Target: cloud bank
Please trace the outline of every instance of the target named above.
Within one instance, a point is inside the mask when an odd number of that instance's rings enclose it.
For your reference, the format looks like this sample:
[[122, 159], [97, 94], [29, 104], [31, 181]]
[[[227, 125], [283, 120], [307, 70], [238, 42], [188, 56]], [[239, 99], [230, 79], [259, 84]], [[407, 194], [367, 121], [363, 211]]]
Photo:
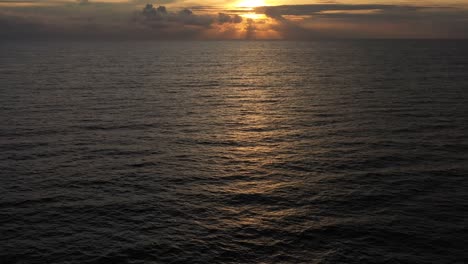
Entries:
[[360, 5], [334, 4], [317, 4], [315, 5], [290, 5], [256, 8], [256, 12], [264, 14], [278, 23], [279, 30], [283, 33], [285, 38], [302, 39], [308, 39], [320, 37], [341, 38], [468, 38], [468, 9], [440, 6], [415, 6], [366, 4]]

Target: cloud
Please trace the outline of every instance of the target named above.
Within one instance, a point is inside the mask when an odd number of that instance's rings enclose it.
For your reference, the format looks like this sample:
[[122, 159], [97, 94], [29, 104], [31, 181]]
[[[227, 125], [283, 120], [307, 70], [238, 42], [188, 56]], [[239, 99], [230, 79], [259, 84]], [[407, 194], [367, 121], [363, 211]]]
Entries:
[[85, 5], [90, 3], [90, 1], [88, 0], [77, 0], [77, 2], [81, 5]]
[[178, 12], [169, 12], [165, 6], [154, 7], [152, 4], [147, 4], [141, 13], [136, 19], [139, 23], [152, 27], [150, 28], [171, 27], [175, 30], [181, 29], [186, 26], [190, 26], [209, 27], [214, 23], [214, 19], [212, 16], [204, 15], [195, 15], [191, 10], [187, 9], [183, 9]]
[[177, 2], [177, 0], [152, 0], [154, 1], [148, 0], [129, 0], [129, 2], [136, 4], [153, 4], [164, 5], [171, 4]]
[[[161, 0], [147, 1], [133, 0], [117, 2], [104, 2], [100, 0], [55, 0], [47, 3], [54, 5], [4, 5], [0, 10], [0, 39], [19, 38], [60, 38], [143, 39], [270, 39], [307, 40], [325, 38], [468, 38], [468, 10], [451, 6], [417, 6], [366, 4], [358, 5], [336, 4], [327, 3], [310, 5], [291, 5], [259, 7], [254, 10], [257, 14], [264, 14], [265, 18], [255, 19], [244, 18], [245, 10], [223, 10], [218, 7], [201, 5], [184, 8], [185, 0]], [[31, 0], [27, 3], [44, 3], [46, 2]], [[154, 3], [170, 3], [168, 7]], [[17, 3], [17, 1], [8, 1], [8, 3]]]
[[244, 20], [243, 19], [241, 16], [237, 15], [231, 15], [233, 16], [223, 13], [219, 13], [218, 16], [217, 20], [219, 24], [232, 23], [240, 23]]
[[143, 6], [137, 5], [133, 2], [117, 3], [104, 3], [96, 1], [84, 2], [75, 1], [76, 5], [69, 2], [57, 6], [37, 7], [13, 7], [0, 10], [0, 39], [26, 38], [105, 39], [213, 39], [240, 38], [236, 25], [242, 23], [242, 18], [238, 15], [211, 13], [196, 14], [190, 9], [185, 8], [170, 10], [164, 6], [156, 6], [149, 4]]
[[276, 20], [283, 20], [285, 16], [305, 16], [319, 18], [343, 18], [366, 19], [379, 19], [392, 20], [396, 22], [400, 19], [406, 18], [407, 19], [416, 18], [421, 15], [425, 11], [433, 10], [438, 12], [432, 13], [435, 15], [449, 11], [458, 11], [458, 9], [443, 7], [412, 6], [392, 5], [367, 4], [357, 5], [330, 4], [316, 4], [312, 5], [291, 5], [264, 7], [259, 7], [254, 10], [258, 13], [262, 13]]
[[417, 10], [426, 7], [410, 6], [389, 5], [369, 4], [352, 4], [354, 5], [346, 4], [315, 4], [311, 5], [292, 5], [272, 6], [268, 6], [258, 7], [254, 10], [259, 13], [263, 13], [272, 12], [276, 14], [287, 15], [311, 15], [326, 11], [343, 10], [351, 11], [360, 10], [373, 10], [377, 9], [382, 10], [396, 10], [400, 11], [411, 10]]
[[[356, 5], [336, 4], [316, 4], [312, 5], [291, 5], [259, 7], [254, 10], [258, 13], [264, 14], [278, 23], [272, 26], [275, 30], [279, 31], [284, 38], [293, 39], [339, 38], [380, 38], [384, 37], [395, 38], [468, 38], [468, 10], [459, 8], [449, 7], [389, 5], [369, 4]], [[290, 18], [295, 16], [295, 20]]]
[[256, 32], [257, 28], [256, 27], [253, 19], [247, 19], [247, 23], [245, 28], [246, 34], [246, 39], [255, 39]]

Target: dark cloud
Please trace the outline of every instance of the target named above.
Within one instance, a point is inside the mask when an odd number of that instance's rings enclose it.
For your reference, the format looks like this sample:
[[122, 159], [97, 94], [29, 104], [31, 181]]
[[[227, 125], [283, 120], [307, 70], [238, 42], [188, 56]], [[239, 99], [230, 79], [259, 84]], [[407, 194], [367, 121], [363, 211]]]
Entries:
[[237, 15], [230, 15], [223, 13], [219, 13], [218, 16], [217, 20], [219, 24], [232, 23], [236, 23], [234, 24], [241, 23], [242, 23], [243, 19], [241, 16]]
[[12, 15], [0, 15], [0, 37], [4, 39], [22, 37], [41, 37], [46, 33], [43, 27], [43, 24], [38, 21], [34, 21], [29, 19]]
[[376, 4], [366, 5], [354, 5], [332, 4], [317, 4], [313, 5], [291, 5], [264, 7], [255, 8], [255, 12], [264, 14], [276, 20], [282, 20], [286, 16], [302, 16], [334, 18], [338, 18], [368, 19], [377, 19], [386, 20], [390, 22], [397, 22], [401, 19], [437, 18], [443, 17], [455, 20], [468, 17], [468, 10], [451, 7], [412, 6], [394, 5], [380, 5]]
[[90, 1], [88, 0], [77, 0], [77, 2], [81, 5], [85, 5], [90, 3]]
[[180, 11], [179, 10], [179, 15], [184, 16], [189, 16], [193, 15], [193, 11], [192, 11], [189, 9], [184, 9]]
[[134, 13], [132, 20], [126, 23], [126, 26], [141, 38], [150, 39], [197, 39], [202, 32], [211, 25], [212, 19], [208, 17], [195, 15], [189, 10], [182, 10], [178, 12], [171, 12], [164, 6], [160, 6], [156, 7], [151, 4], [146, 4], [141, 11]]
[[167, 11], [166, 7], [162, 6], [157, 7], [159, 8], [154, 8], [152, 4], [147, 4], [143, 9], [141, 14], [146, 18], [149, 19], [154, 20], [158, 20], [162, 19], [167, 16]]
[[257, 28], [256, 27], [255, 23], [253, 19], [247, 19], [246, 28], [245, 26], [246, 35], [246, 39], [252, 40], [250, 39], [255, 39], [256, 33]]
[[242, 22], [242, 18], [237, 15], [211, 13], [198, 14], [189, 9], [170, 10], [164, 6], [154, 6], [153, 4], [137, 5], [133, 2], [121, 3], [106, 3], [95, 1], [75, 1], [80, 5], [72, 5], [68, 3], [41, 7], [36, 6], [26, 7], [13, 7], [0, 10], [0, 39], [25, 38], [57, 38], [128, 39], [192, 39], [215, 38], [219, 36], [223, 38], [230, 38], [236, 34], [235, 25]]
[[136, 4], [147, 4], [164, 5], [171, 4], [177, 2], [177, 0], [152, 0], [154, 1], [148, 0], [130, 0], [129, 2]]
[[[361, 5], [329, 4], [315, 4], [313, 5], [292, 5], [261, 7], [254, 9], [258, 13], [264, 14], [278, 23], [271, 27], [281, 33], [284, 38], [293, 39], [336, 38], [371, 38], [375, 37], [418, 38], [468, 38], [468, 10], [451, 7], [414, 6], [369, 4]], [[287, 16], [298, 16], [302, 18], [299, 22], [290, 20]], [[326, 24], [326, 30], [320, 29]]]
[[208, 15], [198, 15], [189, 9], [183, 9], [177, 12], [169, 12], [164, 6], [160, 6], [156, 8], [152, 4], [147, 4], [141, 13], [141, 14], [144, 19], [139, 21], [144, 24], [152, 27], [159, 26], [176, 26], [180, 27], [187, 26], [198, 26], [207, 28], [212, 26], [214, 23], [223, 24], [237, 24], [242, 22], [242, 18], [238, 15], [229, 15], [224, 13], [220, 13], [216, 16]]
[[254, 10], [258, 13], [268, 13], [284, 15], [311, 15], [318, 14], [325, 11], [348, 11], [371, 10], [377, 10], [397, 12], [403, 12], [420, 10], [429, 7], [390, 5], [366, 4], [357, 5], [335, 4], [316, 4], [312, 5], [294, 5], [272, 6], [258, 7]]

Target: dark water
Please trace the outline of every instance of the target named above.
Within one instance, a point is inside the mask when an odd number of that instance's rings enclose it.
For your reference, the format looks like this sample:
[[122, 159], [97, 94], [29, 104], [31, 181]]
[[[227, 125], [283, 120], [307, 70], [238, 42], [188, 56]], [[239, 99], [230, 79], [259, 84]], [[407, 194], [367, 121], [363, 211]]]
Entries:
[[468, 41], [349, 41], [343, 42], [126, 42], [0, 43], [0, 263], [468, 263]]

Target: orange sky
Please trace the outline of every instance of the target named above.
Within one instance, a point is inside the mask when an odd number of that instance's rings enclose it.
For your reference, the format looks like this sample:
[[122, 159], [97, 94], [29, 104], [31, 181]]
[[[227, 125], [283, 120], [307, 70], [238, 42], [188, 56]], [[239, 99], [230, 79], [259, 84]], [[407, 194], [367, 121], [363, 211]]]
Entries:
[[[323, 1], [289, 0], [230, 0], [226, 1], [198, 0], [30, 0], [26, 1], [0, 0], [0, 21], [7, 21], [0, 24], [0, 37], [45, 37], [96, 38], [193, 39], [291, 39], [310, 40], [324, 38], [468, 38], [468, 0], [429, 1], [397, 0], [390, 1], [380, 0], [371, 1], [361, 0]], [[151, 11], [143, 12], [144, 5], [152, 2], [161, 4], [154, 4]], [[165, 5], [167, 11], [161, 12], [156, 9], [160, 5]], [[186, 8], [191, 11], [181, 11]]]

